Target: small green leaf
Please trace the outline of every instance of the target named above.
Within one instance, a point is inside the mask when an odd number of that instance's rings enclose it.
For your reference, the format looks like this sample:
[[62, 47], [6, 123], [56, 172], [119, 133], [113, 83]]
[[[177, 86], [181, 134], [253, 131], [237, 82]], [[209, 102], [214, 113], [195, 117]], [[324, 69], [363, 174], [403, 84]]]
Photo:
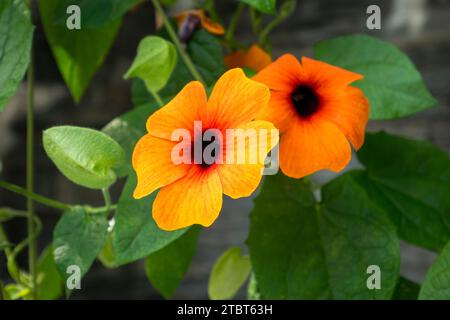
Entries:
[[420, 74], [407, 56], [394, 46], [381, 40], [364, 35], [354, 35], [341, 37], [320, 42], [315, 47], [315, 57], [320, 60], [355, 72], [363, 75], [364, 79], [353, 84], [363, 90], [370, 103], [370, 119], [390, 119], [404, 117], [436, 105], [436, 101], [428, 91]]
[[67, 7], [71, 5], [78, 5], [82, 14], [81, 19], [81, 28], [92, 29], [103, 27], [113, 22], [122, 17], [125, 13], [136, 5], [145, 0], [94, 0], [96, 1], [88, 0], [59, 0], [58, 6], [56, 11], [58, 13], [55, 17], [54, 24], [62, 26], [65, 26], [69, 16], [66, 12]]
[[53, 300], [59, 298], [63, 293], [63, 281], [60, 275], [56, 266], [53, 254], [53, 248], [49, 245], [43, 252], [40, 257], [38, 263], [37, 267], [38, 277], [38, 299], [43, 300]]
[[5, 286], [4, 290], [6, 295], [9, 300], [19, 300], [17, 299], [30, 300], [32, 296], [32, 294], [30, 288], [23, 286], [25, 285], [17, 284], [9, 284]]
[[275, 14], [276, 12], [276, 0], [239, 0], [242, 2], [247, 4], [264, 13], [271, 14]]
[[234, 247], [227, 250], [216, 262], [213, 268], [209, 279], [208, 292], [210, 299], [215, 300], [224, 300], [233, 298], [247, 279], [251, 271], [251, 264], [248, 256], [243, 256], [240, 247]]
[[435, 146], [427, 142], [408, 139], [381, 132], [374, 134], [367, 134], [365, 144], [358, 154], [360, 160], [367, 170], [366, 179], [360, 180], [362, 187], [370, 194], [370, 198], [386, 211], [396, 226], [400, 237], [413, 244], [437, 251], [441, 249], [450, 239], [450, 159], [447, 153], [440, 150]]
[[55, 262], [60, 273], [65, 280], [68, 276], [67, 271], [68, 267], [74, 265], [80, 267], [81, 277], [89, 270], [93, 262], [100, 252], [104, 244], [107, 233], [108, 222], [105, 216], [101, 214], [88, 214], [81, 208], [77, 208], [71, 211], [66, 211], [61, 218], [55, 228], [53, 234], [53, 251]]
[[403, 277], [399, 277], [392, 299], [395, 300], [417, 300], [420, 289], [420, 285]]
[[188, 269], [196, 248], [197, 240], [200, 229], [199, 227], [194, 226], [177, 239], [163, 248], [153, 253], [146, 258], [145, 263], [145, 270], [148, 278], [152, 284], [166, 299], [170, 299], [173, 295], [178, 287]]
[[[248, 243], [252, 265], [261, 295], [266, 299], [387, 299], [391, 297], [398, 277], [400, 262], [399, 242], [394, 227], [390, 222], [386, 213], [373, 203], [361, 187], [352, 180], [358, 179], [358, 175], [346, 174], [334, 180], [323, 188], [322, 204], [316, 204], [309, 184], [300, 180], [290, 179], [281, 175], [266, 177], [260, 194], [255, 200], [255, 206], [251, 215], [251, 225]], [[382, 271], [381, 290], [371, 290], [367, 289], [367, 268], [371, 265], [378, 265]]]
[[1, 35], [0, 46], [0, 113], [14, 94], [23, 78], [30, 61], [30, 54], [34, 27], [31, 23], [30, 13], [25, 2], [20, 0], [2, 0], [0, 3], [0, 33]]
[[419, 294], [419, 300], [450, 300], [450, 241], [443, 249], [441, 253], [431, 267], [428, 272]]
[[125, 159], [125, 152], [117, 142], [107, 135], [99, 131], [93, 129], [70, 126], [51, 127], [43, 132], [43, 143], [45, 151], [49, 157], [63, 174], [70, 180], [80, 185], [88, 188], [97, 189], [105, 188], [115, 182], [116, 178], [113, 168], [121, 166]]
[[108, 233], [106, 238], [105, 243], [98, 257], [98, 258], [103, 265], [108, 268], [115, 268], [118, 266], [112, 240], [112, 234]]
[[[202, 76], [207, 86], [211, 86], [225, 71], [223, 52], [221, 45], [217, 38], [213, 36], [206, 31], [202, 29], [195, 32], [190, 39], [187, 45], [187, 52], [190, 56], [194, 64]], [[167, 84], [158, 94], [164, 102], [169, 102], [186, 84], [194, 79], [182, 60], [178, 59], [176, 66]], [[139, 79], [134, 79], [132, 89], [133, 101], [136, 106], [154, 101], [153, 97], [148, 93], [145, 84]], [[168, 37], [163, 30], [160, 35], [168, 40]]]
[[146, 36], [139, 44], [136, 57], [132, 65], [125, 75], [125, 79], [137, 77], [143, 80], [147, 88], [151, 92], [157, 92], [165, 86], [177, 62], [177, 53], [174, 45], [160, 37], [154, 36]]
[[151, 114], [158, 109], [158, 104], [154, 102], [139, 106], [113, 120], [102, 129], [102, 131], [117, 141], [124, 150], [126, 159], [122, 166], [116, 168], [115, 171], [118, 176], [121, 177], [128, 175], [132, 170], [131, 160], [134, 147], [139, 138], [146, 134], [146, 121]]
[[132, 195], [136, 184], [136, 177], [134, 173], [129, 176], [121, 195], [118, 204], [115, 217], [115, 226], [113, 232], [113, 245], [116, 253], [117, 261], [120, 265], [135, 261], [145, 257], [161, 249], [178, 238], [188, 230], [188, 228], [170, 232], [159, 229], [152, 217], [152, 205], [156, 196], [156, 192], [142, 199], [138, 200], [134, 199]]
[[[55, 24], [56, 17], [66, 15], [66, 7], [59, 5], [60, 0], [46, 0], [38, 2], [45, 33], [61, 73], [75, 101], [79, 102], [89, 84], [96, 72], [102, 64], [114, 40], [121, 23], [120, 18], [100, 28], [94, 29], [81, 28], [80, 30], [69, 30], [65, 24]], [[83, 15], [81, 18], [83, 24]]]

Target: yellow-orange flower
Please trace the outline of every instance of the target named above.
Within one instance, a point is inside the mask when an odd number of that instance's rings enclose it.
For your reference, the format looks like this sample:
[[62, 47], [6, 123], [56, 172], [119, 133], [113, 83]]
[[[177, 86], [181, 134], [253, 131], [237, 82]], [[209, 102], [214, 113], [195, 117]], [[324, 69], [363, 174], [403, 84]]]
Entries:
[[224, 29], [222, 25], [214, 21], [205, 15], [204, 10], [199, 9], [195, 9], [191, 10], [184, 11], [178, 14], [175, 18], [178, 25], [180, 25], [184, 23], [188, 17], [195, 17], [199, 20], [201, 27], [207, 31], [212, 34], [219, 35], [224, 35]]
[[258, 118], [273, 122], [280, 131], [280, 167], [283, 173], [294, 178], [299, 178], [323, 169], [327, 169], [337, 172], [343, 169], [349, 162], [351, 158], [351, 150], [348, 139], [355, 149], [359, 149], [364, 141], [365, 128], [368, 120], [369, 104], [363, 93], [360, 89], [350, 86], [354, 81], [361, 80], [363, 76], [326, 63], [303, 57], [301, 63], [293, 55], [287, 54], [281, 57], [257, 74], [253, 79], [269, 86], [271, 93], [269, 105]]
[[246, 67], [251, 69], [257, 72], [261, 70], [270, 64], [272, 60], [271, 56], [257, 45], [253, 45], [247, 50], [239, 50], [224, 57], [224, 62], [228, 69], [236, 68], [237, 67], [241, 68]]
[[[236, 198], [248, 196], [257, 188], [262, 176], [263, 162], [234, 164], [226, 160], [232, 158], [227, 151], [232, 144], [236, 152], [231, 156], [235, 157], [240, 148], [246, 155], [253, 150], [252, 142], [241, 144], [235, 139], [227, 139], [225, 133], [219, 143], [222, 147], [223, 153], [215, 155], [217, 159], [224, 159], [223, 163], [175, 164], [172, 158], [172, 153], [180, 141], [173, 141], [172, 133], [181, 128], [188, 130], [194, 141], [199, 138], [194, 129], [194, 121], [201, 121], [203, 133], [208, 129], [215, 129], [221, 132], [233, 128], [265, 130], [275, 129], [272, 123], [261, 120], [254, 120], [256, 116], [268, 104], [270, 93], [267, 86], [247, 78], [241, 69], [234, 69], [227, 72], [217, 81], [208, 101], [203, 85], [197, 81], [191, 82], [184, 87], [173, 100], [149, 117], [147, 121], [147, 134], [139, 140], [133, 152], [132, 163], [137, 175], [137, 184], [133, 196], [138, 199], [144, 197], [161, 188], [153, 204], [152, 214], [158, 226], [165, 230], [174, 230], [195, 224], [210, 226], [218, 216], [221, 209], [223, 194]], [[272, 144], [268, 144], [264, 156], [277, 141]], [[205, 148], [202, 141], [201, 147]]]

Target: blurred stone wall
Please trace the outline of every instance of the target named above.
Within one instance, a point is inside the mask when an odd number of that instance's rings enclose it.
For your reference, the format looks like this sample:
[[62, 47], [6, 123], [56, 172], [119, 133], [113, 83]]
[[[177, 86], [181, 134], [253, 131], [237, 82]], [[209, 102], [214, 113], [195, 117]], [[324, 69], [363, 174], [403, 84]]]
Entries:
[[[409, 55], [421, 72], [432, 93], [439, 101], [439, 106], [413, 116], [396, 121], [378, 121], [369, 123], [369, 130], [374, 131], [381, 129], [404, 136], [427, 139], [445, 150], [450, 151], [450, 137], [449, 133], [450, 117], [450, 0], [386, 0], [382, 1], [350, 0], [299, 0], [296, 12], [273, 33], [274, 57], [288, 51], [297, 55], [312, 55], [312, 45], [318, 41], [340, 35], [355, 33], [365, 33], [383, 38], [396, 44]], [[74, 185], [65, 179], [45, 156], [40, 138], [42, 130], [54, 125], [69, 124], [101, 128], [113, 118], [131, 108], [130, 83], [121, 79], [133, 59], [139, 39], [154, 32], [153, 9], [147, 2], [137, 10], [126, 15], [116, 41], [105, 62], [79, 105], [74, 104], [62, 80], [45, 39], [36, 11], [34, 15], [37, 26], [35, 43], [36, 73], [36, 189], [39, 193], [70, 203], [89, 203], [101, 206], [102, 199], [100, 194]], [[235, 201], [226, 198], [221, 215], [212, 228], [203, 231], [200, 237], [197, 251], [185, 280], [177, 292], [176, 298], [194, 299], [207, 297], [207, 280], [214, 261], [230, 246], [244, 246], [248, 228], [248, 215], [252, 207], [252, 199], [243, 199]], [[106, 270], [97, 261], [82, 283], [83, 289], [73, 294], [73, 298], [81, 299], [96, 298], [118, 298], [151, 299], [159, 297], [145, 278], [142, 263], [138, 262], [113, 270]], [[1, 178], [25, 186], [25, 86], [21, 86], [17, 95], [0, 116], [0, 157], [3, 163]], [[434, 254], [402, 243], [402, 273], [413, 280], [422, 281], [425, 271], [434, 259]], [[44, 231], [39, 240], [39, 248], [43, 249], [52, 239], [51, 231], [58, 219], [58, 213], [38, 205], [37, 209], [44, 222]], [[370, 31], [366, 29], [366, 8], [371, 4], [378, 4], [382, 10], [382, 31]], [[25, 207], [24, 199], [0, 189], [0, 206]], [[15, 221], [7, 226], [13, 242], [24, 238], [26, 230], [23, 221]], [[238, 37], [248, 44], [253, 42], [247, 17], [238, 27]], [[231, 0], [217, 1], [227, 21], [236, 2]], [[0, 276], [5, 277], [3, 255], [0, 259]], [[317, 179], [326, 180], [332, 176], [328, 173], [318, 174]], [[114, 187], [113, 193], [117, 198], [123, 181]], [[21, 263], [26, 266], [25, 257], [21, 257]], [[245, 297], [243, 289], [238, 296]]]

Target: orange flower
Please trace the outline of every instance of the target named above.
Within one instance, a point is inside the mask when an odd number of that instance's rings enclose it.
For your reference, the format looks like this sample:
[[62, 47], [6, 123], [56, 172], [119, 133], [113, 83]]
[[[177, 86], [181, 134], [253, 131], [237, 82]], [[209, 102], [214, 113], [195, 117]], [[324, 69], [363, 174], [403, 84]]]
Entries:
[[257, 45], [252, 45], [247, 51], [239, 50], [235, 52], [224, 57], [224, 62], [228, 69], [239, 67], [241, 68], [246, 67], [251, 69], [257, 72], [261, 70], [270, 64], [272, 60], [271, 56]]
[[293, 55], [285, 54], [252, 78], [257, 81], [268, 85], [271, 90], [271, 96], [268, 108], [263, 111], [258, 118], [273, 122], [280, 131], [280, 167], [283, 173], [294, 178], [299, 178], [323, 169], [327, 169], [337, 172], [343, 169], [349, 162], [351, 158], [351, 149], [347, 138], [355, 149], [359, 149], [364, 141], [364, 135], [369, 113], [369, 104], [362, 91], [349, 85], [355, 81], [362, 79], [361, 75], [318, 61], [303, 57], [301, 64]]
[[196, 18], [199, 22], [202, 27], [209, 32], [216, 35], [224, 35], [224, 28], [218, 23], [207, 17], [204, 10], [198, 9], [194, 9], [196, 10], [191, 10], [183, 11], [174, 18], [179, 26], [183, 24], [188, 18]]
[[[271, 130], [276, 128], [269, 122], [260, 120], [254, 121], [256, 116], [268, 103], [270, 94], [269, 89], [264, 85], [246, 78], [241, 69], [234, 69], [225, 73], [217, 82], [208, 101], [203, 85], [197, 81], [191, 82], [184, 87], [173, 100], [149, 117], [147, 121], [147, 134], [139, 140], [133, 152], [132, 163], [137, 175], [137, 184], [133, 196], [138, 199], [144, 197], [161, 188], [154, 202], [152, 213], [157, 225], [163, 230], [174, 230], [195, 224], [210, 226], [218, 216], [222, 205], [222, 193], [234, 198], [249, 196], [257, 187], [261, 179], [264, 159], [253, 163], [246, 161], [236, 164], [232, 161], [241, 150], [247, 157], [255, 148], [255, 143], [244, 137], [245, 143], [240, 144], [243, 140], [228, 138], [224, 131], [231, 128], [240, 129]], [[181, 154], [191, 160], [192, 144], [200, 143], [200, 148], [204, 151], [212, 142], [206, 144], [202, 136], [209, 129], [217, 130], [224, 135], [217, 141], [221, 148], [215, 156], [216, 163], [208, 164], [204, 162], [174, 164], [173, 154], [180, 155], [179, 147], [189, 147], [185, 155], [185, 148]], [[181, 141], [177, 138], [173, 139], [173, 133], [180, 129], [187, 130], [193, 140]], [[275, 141], [262, 151], [264, 158], [277, 141]], [[195, 125], [200, 120], [202, 125], [201, 132], [196, 131]], [[228, 152], [232, 145], [235, 153]]]

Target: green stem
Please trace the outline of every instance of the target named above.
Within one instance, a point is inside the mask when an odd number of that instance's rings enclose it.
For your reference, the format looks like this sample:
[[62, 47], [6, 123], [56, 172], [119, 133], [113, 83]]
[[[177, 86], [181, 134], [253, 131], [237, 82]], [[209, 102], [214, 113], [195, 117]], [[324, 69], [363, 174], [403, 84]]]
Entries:
[[240, 2], [230, 21], [225, 35], [225, 39], [228, 44], [231, 48], [234, 48], [235, 44], [235, 34], [237, 26], [237, 24], [239, 21], [245, 6], [244, 7], [244, 3]]
[[36, 194], [16, 185], [4, 181], [0, 181], [0, 188], [3, 188], [12, 192], [14, 192], [28, 198], [34, 199], [33, 200], [49, 207], [64, 211], [69, 210], [73, 207], [64, 203]]
[[108, 215], [111, 209], [111, 199], [110, 195], [109, 190], [108, 188], [103, 188], [102, 191], [104, 199], [106, 210], [106, 212]]
[[[15, 260], [15, 255], [14, 257], [13, 252], [10, 247], [6, 247], [4, 250], [7, 260], [7, 268], [10, 275], [12, 279], [19, 283], [21, 283], [20, 274], [19, 269]], [[1, 223], [0, 226], [0, 240], [4, 241], [9, 243], [9, 240], [3, 227]], [[28, 217], [27, 213], [24, 217]]]
[[189, 55], [185, 51], [182, 46], [168, 18], [158, 0], [151, 0], [157, 12], [163, 20], [164, 25], [170, 37], [179, 51], [180, 56], [194, 78], [195, 79], [203, 83], [205, 82], [202, 77], [194, 65]]
[[[27, 78], [27, 117], [26, 154], [26, 188], [29, 193], [33, 193], [34, 179], [34, 112], [33, 108], [34, 100], [34, 64], [33, 49], [31, 49], [30, 57], [30, 61]], [[34, 205], [32, 196], [27, 196], [28, 228], [28, 237], [30, 241], [28, 248], [29, 270], [31, 276], [32, 292], [31, 292], [33, 299], [37, 299], [37, 271], [36, 267], [37, 259], [37, 251], [34, 220]], [[30, 11], [31, 9], [31, 0], [30, 2]]]
[[152, 90], [148, 90], [151, 94], [152, 96], [161, 108], [162, 107], [164, 106], [164, 103], [160, 96], [157, 92]]
[[269, 23], [261, 32], [259, 35], [259, 41], [263, 47], [267, 48], [268, 46], [268, 41], [269, 43], [268, 37], [271, 31], [285, 20], [295, 11], [296, 5], [296, 1], [294, 0], [285, 0], [282, 4], [280, 8], [280, 11], [276, 18]]

